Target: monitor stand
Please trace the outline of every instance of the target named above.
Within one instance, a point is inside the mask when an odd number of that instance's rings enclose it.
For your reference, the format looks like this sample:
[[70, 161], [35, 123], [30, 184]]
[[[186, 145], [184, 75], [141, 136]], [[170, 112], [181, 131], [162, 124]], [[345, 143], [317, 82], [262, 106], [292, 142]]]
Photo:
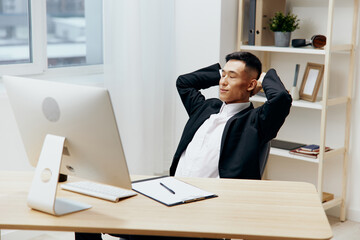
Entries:
[[28, 205], [30, 208], [58, 216], [91, 208], [91, 205], [85, 204], [71, 200], [62, 198], [56, 198], [57, 188], [59, 175], [65, 141], [65, 137], [48, 134], [45, 138], [37, 166], [28, 197]]

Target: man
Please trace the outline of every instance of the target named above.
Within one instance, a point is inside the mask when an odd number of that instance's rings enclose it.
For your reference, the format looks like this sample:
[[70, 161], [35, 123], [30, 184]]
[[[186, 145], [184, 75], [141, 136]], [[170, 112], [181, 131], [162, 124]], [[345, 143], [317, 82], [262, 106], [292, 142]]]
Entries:
[[[221, 72], [221, 79], [219, 73], [220, 65], [216, 64], [179, 77], [177, 81], [178, 92], [190, 118], [186, 125], [170, 169], [170, 175], [180, 176], [203, 177], [239, 178], [246, 179], [260, 179], [259, 150], [269, 141], [274, 138], [288, 115], [292, 100], [276, 73], [272, 68], [264, 77], [259, 79], [261, 72], [261, 62], [256, 56], [247, 52], [236, 52], [226, 56], [226, 63]], [[250, 96], [255, 94], [263, 88], [268, 100], [260, 107], [255, 109], [249, 101]], [[219, 85], [220, 89], [220, 99], [214, 98], [206, 100], [199, 90]]]
[[[269, 70], [266, 75], [260, 78], [261, 70], [261, 62], [256, 56], [247, 52], [236, 52], [226, 56], [226, 63], [223, 69], [217, 64], [180, 76], [177, 81], [177, 88], [183, 103], [190, 118], [186, 125], [170, 169], [170, 175], [181, 176], [260, 179], [259, 152], [263, 145], [275, 137], [290, 111], [292, 100], [276, 73], [274, 69]], [[250, 96], [255, 94], [263, 88], [268, 100], [260, 107], [255, 109], [249, 101]], [[220, 87], [220, 98], [205, 99], [200, 90], [216, 85]], [[115, 235], [130, 240], [143, 240], [161, 239], [188, 240], [196, 238], [181, 238], [146, 236], [137, 236]], [[100, 234], [75, 233], [76, 240], [94, 239], [101, 239]]]

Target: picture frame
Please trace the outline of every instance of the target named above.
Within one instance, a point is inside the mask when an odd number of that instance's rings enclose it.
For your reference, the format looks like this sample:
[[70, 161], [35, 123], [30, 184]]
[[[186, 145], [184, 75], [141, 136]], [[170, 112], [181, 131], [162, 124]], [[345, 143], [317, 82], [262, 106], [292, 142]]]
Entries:
[[308, 101], [315, 102], [317, 97], [318, 92], [323, 77], [324, 69], [324, 65], [322, 64], [312, 63], [308, 62], [304, 73], [303, 78], [299, 92], [300, 99], [306, 100]]

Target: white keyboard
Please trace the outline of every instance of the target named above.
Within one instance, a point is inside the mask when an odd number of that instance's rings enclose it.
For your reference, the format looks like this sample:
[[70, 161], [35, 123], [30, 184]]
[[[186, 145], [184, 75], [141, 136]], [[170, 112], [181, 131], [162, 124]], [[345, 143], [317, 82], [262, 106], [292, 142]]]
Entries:
[[117, 202], [122, 198], [133, 196], [137, 194], [134, 191], [120, 188], [103, 184], [93, 182], [85, 181], [80, 181], [78, 182], [74, 182], [62, 184], [61, 187], [62, 189], [71, 191], [103, 199], [115, 202]]

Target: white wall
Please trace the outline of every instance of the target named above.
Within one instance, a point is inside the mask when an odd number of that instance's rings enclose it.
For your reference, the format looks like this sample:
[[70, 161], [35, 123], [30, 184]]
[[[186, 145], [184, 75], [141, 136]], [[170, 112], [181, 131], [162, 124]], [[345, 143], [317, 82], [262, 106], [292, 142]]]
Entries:
[[0, 170], [23, 170], [25, 171], [33, 169], [28, 162], [18, 129], [7, 97], [3, 91], [0, 95], [0, 158]]
[[[220, 10], [221, 6], [221, 1], [215, 0], [210, 1], [204, 0], [197, 1], [187, 0], [177, 0], [176, 3], [176, 60], [176, 76], [187, 73], [212, 64], [219, 62], [220, 56], [220, 24], [221, 14]], [[183, 128], [188, 118], [185, 110], [176, 92], [174, 92], [175, 104], [175, 133], [176, 139], [175, 144], [173, 147], [175, 153], [177, 145], [182, 133]], [[216, 87], [203, 91], [209, 97], [215, 94], [216, 96]], [[174, 80], [174, 90], [175, 88], [175, 78]], [[171, 162], [169, 158], [169, 165]]]
[[[224, 65], [224, 59], [226, 54], [235, 51], [237, 19], [237, 1], [233, 0], [224, 1], [218, 0], [199, 0], [195, 1], [191, 0], [176, 0], [176, 76], [193, 71], [197, 69], [219, 62]], [[174, 153], [188, 117], [179, 97], [175, 95], [175, 121], [175, 146], [172, 146]], [[218, 87], [213, 87], [202, 92], [208, 97], [218, 97]], [[174, 81], [174, 89], [175, 87], [175, 79]]]

